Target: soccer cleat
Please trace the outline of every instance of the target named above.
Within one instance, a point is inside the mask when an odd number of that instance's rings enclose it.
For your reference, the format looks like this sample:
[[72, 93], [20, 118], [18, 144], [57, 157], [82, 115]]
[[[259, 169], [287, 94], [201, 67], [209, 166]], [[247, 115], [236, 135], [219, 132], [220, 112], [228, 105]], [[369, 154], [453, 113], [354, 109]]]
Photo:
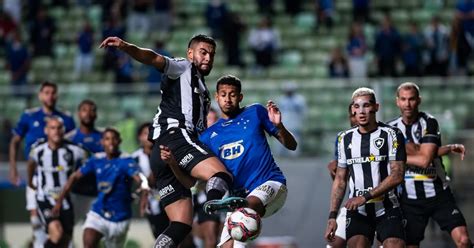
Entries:
[[239, 208], [246, 207], [248, 206], [248, 202], [245, 198], [237, 197], [228, 197], [223, 199], [215, 200], [211, 200], [204, 203], [203, 208], [204, 212], [208, 214], [215, 214], [219, 212], [231, 212]]

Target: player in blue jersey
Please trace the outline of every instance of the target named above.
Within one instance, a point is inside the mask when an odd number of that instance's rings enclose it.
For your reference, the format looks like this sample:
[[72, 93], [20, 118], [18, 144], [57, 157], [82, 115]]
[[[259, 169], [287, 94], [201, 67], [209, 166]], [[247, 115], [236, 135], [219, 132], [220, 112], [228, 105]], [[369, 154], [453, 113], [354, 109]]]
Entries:
[[[90, 152], [93, 153], [103, 152], [104, 150], [101, 144], [102, 132], [95, 127], [95, 122], [97, 118], [97, 106], [94, 101], [87, 99], [82, 101], [78, 106], [77, 112], [77, 116], [79, 120], [79, 127], [66, 134], [66, 138], [75, 143], [81, 145]], [[89, 174], [77, 182], [72, 190], [73, 193], [71, 198], [74, 204], [74, 215], [76, 220], [85, 219], [86, 215], [89, 210], [92, 203], [97, 195], [96, 179], [94, 174]]]
[[132, 204], [131, 189], [133, 181], [142, 187], [142, 193], [140, 201], [140, 209], [142, 214], [146, 207], [148, 189], [148, 183], [145, 177], [139, 175], [140, 170], [134, 159], [128, 156], [122, 156], [119, 147], [121, 141], [119, 132], [112, 128], [108, 128], [104, 130], [101, 142], [105, 151], [105, 157], [97, 155], [89, 160], [79, 169], [70, 176], [66, 185], [57, 200], [52, 214], [58, 214], [62, 201], [70, 191], [75, 182], [85, 175], [92, 173], [96, 174], [97, 186], [99, 193], [97, 198], [88, 214], [84, 224], [83, 241], [83, 246], [87, 248], [92, 247], [97, 247], [100, 240], [104, 237], [106, 247], [123, 247], [126, 237], [132, 215], [131, 202]]
[[[75, 128], [74, 120], [68, 113], [62, 112], [56, 108], [56, 104], [58, 96], [58, 90], [56, 84], [46, 81], [41, 84], [38, 96], [41, 106], [36, 108], [28, 109], [24, 111], [15, 127], [12, 131], [13, 135], [10, 141], [9, 150], [9, 178], [11, 183], [18, 186], [21, 182], [18, 172], [16, 163], [19, 146], [22, 140], [25, 139], [24, 152], [24, 158], [28, 158], [31, 146], [40, 139], [45, 139], [46, 135], [44, 132], [47, 117], [56, 116], [62, 118], [66, 133]], [[47, 237], [37, 216], [36, 207], [35, 192], [30, 187], [26, 187], [26, 208], [30, 213], [30, 220], [33, 227], [34, 247], [41, 247]]]
[[[200, 140], [210, 148], [219, 158], [234, 177], [233, 190], [237, 192], [245, 192], [249, 207], [253, 209], [263, 218], [272, 215], [282, 207], [286, 199], [287, 194], [286, 179], [283, 173], [277, 165], [272, 155], [266, 138], [265, 133], [272, 135], [289, 150], [296, 150], [297, 143], [292, 134], [286, 129], [281, 121], [281, 113], [276, 105], [272, 101], [268, 102], [266, 108], [259, 104], [255, 104], [243, 107], [239, 106], [244, 96], [241, 92], [241, 81], [236, 77], [229, 75], [220, 78], [217, 83], [215, 98], [221, 110], [221, 118], [201, 134]], [[227, 227], [224, 227], [219, 244], [222, 247], [245, 247], [245, 243], [233, 241], [227, 231]], [[205, 203], [205, 208], [214, 207]]]

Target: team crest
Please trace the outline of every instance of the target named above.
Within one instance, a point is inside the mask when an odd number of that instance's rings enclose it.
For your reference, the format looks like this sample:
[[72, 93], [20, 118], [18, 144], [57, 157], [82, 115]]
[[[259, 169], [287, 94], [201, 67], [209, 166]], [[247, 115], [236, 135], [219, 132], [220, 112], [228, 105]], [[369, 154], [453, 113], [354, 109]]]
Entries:
[[374, 143], [374, 145], [376, 149], [381, 149], [384, 144], [384, 139], [382, 138], [377, 138], [373, 141]]

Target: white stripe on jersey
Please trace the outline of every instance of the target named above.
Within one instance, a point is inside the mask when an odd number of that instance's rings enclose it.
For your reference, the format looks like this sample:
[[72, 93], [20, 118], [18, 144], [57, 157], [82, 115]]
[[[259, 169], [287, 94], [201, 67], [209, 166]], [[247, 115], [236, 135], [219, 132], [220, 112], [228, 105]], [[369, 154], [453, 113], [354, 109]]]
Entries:
[[193, 89], [191, 84], [192, 80], [192, 76], [191, 73], [183, 73], [180, 78], [180, 86], [181, 94], [180, 92], [181, 98], [181, 114], [182, 112], [185, 118], [185, 124], [186, 128], [192, 128], [189, 130], [194, 130], [193, 119]]
[[203, 154], [206, 155], [209, 153], [206, 151], [201, 147], [192, 141], [187, 132], [185, 131], [187, 130], [181, 129], [183, 135], [188, 143], [193, 146], [199, 151]]
[[153, 132], [153, 140], [157, 139], [159, 137], [161, 130], [161, 128], [159, 124], [159, 119], [162, 112], [159, 106], [157, 108], [157, 112], [154, 117], [153, 119], [153, 123], [152, 125], [154, 129]]

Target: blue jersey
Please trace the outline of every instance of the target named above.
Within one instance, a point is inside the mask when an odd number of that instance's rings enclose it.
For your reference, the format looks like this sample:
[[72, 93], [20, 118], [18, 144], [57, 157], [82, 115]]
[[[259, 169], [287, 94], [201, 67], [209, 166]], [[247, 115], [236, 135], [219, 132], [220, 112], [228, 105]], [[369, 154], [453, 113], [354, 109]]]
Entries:
[[116, 222], [122, 221], [131, 218], [132, 214], [131, 204], [132, 200], [131, 193], [131, 188], [133, 179], [131, 177], [139, 173], [139, 168], [136, 163], [135, 160], [129, 157], [119, 157], [110, 160], [103, 156], [95, 156], [87, 161], [80, 169], [80, 172], [84, 175], [91, 173], [96, 174], [96, 179], [98, 191], [98, 196], [92, 207], [92, 210], [109, 221]]
[[44, 138], [45, 140], [46, 136], [44, 130], [46, 123], [46, 118], [53, 116], [60, 117], [63, 121], [66, 132], [72, 131], [75, 127], [74, 121], [70, 114], [62, 112], [56, 109], [54, 109], [51, 115], [46, 114], [41, 107], [29, 109], [24, 111], [19, 120], [15, 128], [12, 130], [14, 134], [26, 139], [25, 140], [25, 145], [24, 150], [25, 158], [27, 158], [32, 144], [33, 144], [40, 139]]
[[77, 144], [81, 144], [82, 146], [88, 150], [93, 153], [103, 152], [104, 151], [100, 141], [102, 137], [102, 132], [101, 132], [96, 129], [94, 129], [91, 133], [87, 134], [82, 133], [78, 127], [66, 135], [67, 139], [68, 139], [72, 142]]
[[210, 148], [219, 158], [223, 162], [227, 169], [234, 177], [233, 186], [235, 190], [246, 190], [251, 191], [268, 180], [273, 180], [286, 184], [286, 180], [282, 172], [275, 162], [266, 139], [265, 131], [274, 137], [279, 131], [269, 119], [267, 110], [261, 104], [255, 104], [246, 107], [236, 117], [229, 119], [220, 119], [201, 134], [200, 140]]

